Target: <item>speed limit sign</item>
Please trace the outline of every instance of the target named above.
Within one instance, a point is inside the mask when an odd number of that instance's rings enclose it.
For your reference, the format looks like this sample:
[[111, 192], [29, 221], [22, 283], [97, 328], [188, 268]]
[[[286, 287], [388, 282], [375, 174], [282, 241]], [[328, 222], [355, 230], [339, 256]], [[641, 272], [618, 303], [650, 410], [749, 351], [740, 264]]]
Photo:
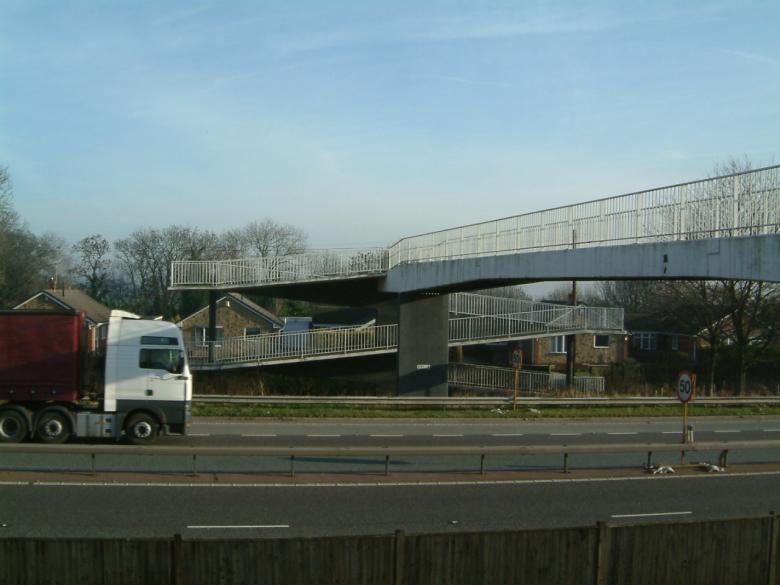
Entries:
[[693, 396], [694, 392], [695, 377], [691, 374], [687, 372], [681, 372], [678, 378], [677, 385], [677, 391], [678, 399], [683, 403], [689, 402]]

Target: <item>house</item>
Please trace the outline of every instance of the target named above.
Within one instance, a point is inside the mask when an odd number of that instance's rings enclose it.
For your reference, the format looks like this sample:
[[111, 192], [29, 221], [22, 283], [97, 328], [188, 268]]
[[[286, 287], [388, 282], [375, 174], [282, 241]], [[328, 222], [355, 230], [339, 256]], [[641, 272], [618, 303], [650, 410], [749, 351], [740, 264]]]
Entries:
[[344, 308], [315, 313], [312, 317], [311, 326], [314, 329], [319, 329], [343, 327], [368, 327], [376, 324], [377, 318], [377, 309], [361, 307], [359, 308]]
[[685, 326], [670, 314], [630, 314], [626, 316], [625, 326], [630, 338], [628, 350], [628, 355], [640, 362], [656, 362], [668, 360], [672, 356], [695, 362], [697, 358], [697, 332]]
[[[228, 293], [217, 300], [216, 341], [231, 337], [245, 337], [269, 333], [279, 332], [284, 326], [284, 321], [274, 314], [246, 297], [237, 293]], [[186, 343], [194, 347], [205, 346], [208, 338], [209, 310], [208, 305], [188, 316], [177, 323], [181, 329]]]
[[13, 307], [13, 310], [63, 310], [81, 312], [85, 314], [85, 319], [88, 329], [88, 336], [87, 341], [90, 351], [96, 351], [100, 343], [105, 341], [108, 327], [104, 326], [108, 323], [111, 310], [106, 306], [78, 289], [64, 287], [59, 289], [51, 288], [39, 291], [29, 298]]
[[[625, 345], [625, 336], [621, 334], [580, 333], [575, 335], [576, 351], [576, 360], [578, 369], [587, 369], [596, 373], [600, 368], [604, 368], [616, 363], [624, 361], [626, 356]], [[525, 342], [524, 353], [525, 362], [530, 365], [546, 366], [553, 370], [564, 371], [566, 366], [568, 336], [564, 335], [546, 337], [539, 337]]]

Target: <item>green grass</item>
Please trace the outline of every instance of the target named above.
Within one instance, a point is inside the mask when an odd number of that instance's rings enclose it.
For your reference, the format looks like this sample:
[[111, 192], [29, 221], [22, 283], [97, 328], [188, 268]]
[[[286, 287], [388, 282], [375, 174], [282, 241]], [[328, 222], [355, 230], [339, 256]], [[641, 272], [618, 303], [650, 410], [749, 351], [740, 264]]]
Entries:
[[[520, 407], [515, 411], [506, 408], [496, 409], [378, 409], [354, 406], [300, 405], [278, 406], [219, 404], [194, 404], [193, 415], [203, 417], [232, 417], [285, 419], [292, 418], [466, 418], [504, 419], [508, 418], [529, 419], [561, 418], [624, 417], [682, 417], [682, 406], [622, 406], [566, 407], [562, 406], [546, 407]], [[688, 410], [689, 416], [753, 416], [758, 415], [775, 416], [780, 415], [780, 407], [758, 406], [709, 406], [692, 404]]]

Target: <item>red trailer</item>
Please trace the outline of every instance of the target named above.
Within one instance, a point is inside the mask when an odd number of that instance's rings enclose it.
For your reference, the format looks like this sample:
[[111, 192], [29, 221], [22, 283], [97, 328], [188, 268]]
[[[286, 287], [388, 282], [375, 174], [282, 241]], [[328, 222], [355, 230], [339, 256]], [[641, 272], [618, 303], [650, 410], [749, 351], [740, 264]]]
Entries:
[[5, 400], [17, 402], [75, 402], [80, 398], [84, 389], [86, 327], [83, 313], [40, 311], [5, 311], [0, 319], [0, 401]]

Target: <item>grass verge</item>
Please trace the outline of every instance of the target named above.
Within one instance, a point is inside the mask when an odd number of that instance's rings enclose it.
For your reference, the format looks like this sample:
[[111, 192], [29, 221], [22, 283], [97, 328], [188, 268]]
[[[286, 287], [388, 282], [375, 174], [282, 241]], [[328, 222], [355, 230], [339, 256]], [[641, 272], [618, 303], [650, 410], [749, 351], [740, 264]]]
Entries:
[[[541, 407], [520, 407], [515, 411], [503, 408], [491, 409], [465, 409], [461, 408], [433, 409], [378, 409], [354, 406], [332, 405], [294, 405], [284, 406], [217, 404], [193, 404], [193, 415], [201, 417], [286, 418], [471, 418], [528, 419], [561, 418], [624, 417], [682, 417], [682, 406], [617, 406], [571, 407], [563, 406]], [[690, 404], [688, 411], [689, 416], [753, 416], [757, 415], [774, 416], [780, 415], [780, 407], [755, 405], [745, 406], [713, 406]]]

